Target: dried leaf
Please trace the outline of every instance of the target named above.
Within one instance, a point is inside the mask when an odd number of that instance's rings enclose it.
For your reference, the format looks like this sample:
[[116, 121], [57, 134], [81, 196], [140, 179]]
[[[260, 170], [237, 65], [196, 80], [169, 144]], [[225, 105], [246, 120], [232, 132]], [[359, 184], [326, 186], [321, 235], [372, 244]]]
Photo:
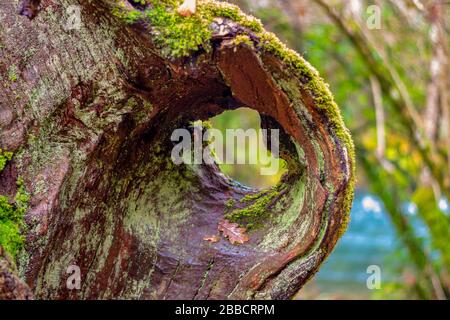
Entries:
[[205, 236], [203, 239], [203, 240], [208, 241], [214, 243], [218, 242], [219, 240], [220, 242], [220, 236], [218, 235], [214, 235], [212, 236]]
[[222, 232], [225, 237], [229, 240], [231, 244], [233, 244], [237, 243], [242, 244], [250, 240], [247, 234], [245, 234], [246, 230], [246, 228], [240, 228], [238, 224], [236, 223], [231, 223], [230, 221], [226, 220], [221, 220], [218, 226], [218, 230]]

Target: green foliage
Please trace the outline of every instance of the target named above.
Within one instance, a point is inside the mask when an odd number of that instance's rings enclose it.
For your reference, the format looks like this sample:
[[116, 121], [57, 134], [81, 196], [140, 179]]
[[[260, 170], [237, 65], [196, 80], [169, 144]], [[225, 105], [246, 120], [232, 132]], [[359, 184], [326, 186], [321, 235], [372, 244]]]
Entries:
[[[11, 256], [15, 257], [22, 249], [24, 245], [24, 238], [21, 234], [21, 232], [24, 228], [23, 218], [28, 206], [29, 197], [24, 188], [23, 182], [20, 178], [17, 183], [18, 188], [12, 204], [7, 197], [0, 194], [0, 244]], [[0, 151], [0, 172], [4, 169], [6, 162], [12, 158], [12, 153], [4, 152]]]
[[449, 218], [442, 213], [438, 206], [432, 189], [424, 187], [419, 187], [414, 193], [411, 200], [417, 204], [419, 214], [428, 227], [431, 235], [431, 247], [439, 253], [442, 260], [440, 267], [445, 267], [450, 266], [450, 244], [448, 235], [449, 231], [450, 222]]
[[13, 153], [9, 152], [5, 152], [0, 149], [0, 173], [4, 168], [8, 160], [9, 162], [12, 159]]
[[[121, 1], [119, 1], [117, 6], [113, 8], [113, 14], [123, 20], [127, 23], [132, 24], [138, 21], [143, 18], [143, 13], [138, 10], [134, 9], [130, 10], [126, 7], [125, 3]], [[138, 3], [144, 5], [146, 1], [142, 0], [136, 1], [138, 0], [133, 0], [134, 3]]]

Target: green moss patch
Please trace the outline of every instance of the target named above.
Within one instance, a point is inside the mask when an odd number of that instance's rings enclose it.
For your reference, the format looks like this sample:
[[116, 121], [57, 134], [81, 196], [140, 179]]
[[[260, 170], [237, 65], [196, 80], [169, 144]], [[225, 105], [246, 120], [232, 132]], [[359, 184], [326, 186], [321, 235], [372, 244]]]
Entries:
[[6, 165], [7, 161], [10, 161], [12, 159], [13, 153], [9, 152], [4, 152], [1, 148], [0, 150], [0, 172], [2, 172], [2, 171]]
[[200, 1], [198, 5], [197, 12], [193, 16], [187, 17], [183, 17], [177, 12], [177, 8], [181, 5], [182, 0], [148, 0], [146, 1], [135, 1], [136, 3], [147, 4], [151, 7], [143, 12], [137, 10], [128, 8], [120, 2], [118, 6], [114, 11], [114, 14], [128, 23], [134, 23], [142, 19], [148, 21], [152, 28], [152, 35], [155, 43], [165, 57], [179, 58], [188, 56], [193, 52], [197, 51], [201, 48], [208, 52], [211, 48], [210, 40], [212, 35], [211, 25], [215, 17], [221, 17], [230, 19], [255, 32], [263, 32], [262, 23], [256, 18], [245, 15], [237, 6], [226, 3], [211, 1]]
[[244, 226], [248, 229], [251, 229], [259, 226], [262, 220], [267, 217], [267, 215], [270, 211], [270, 207], [279, 197], [282, 190], [286, 187], [284, 184], [280, 184], [272, 188], [253, 194], [247, 195], [240, 200], [240, 204], [246, 204], [245, 208], [232, 210], [235, 205], [234, 203], [227, 203], [227, 208], [230, 212], [225, 215], [225, 216], [229, 221], [238, 223]]
[[11, 82], [15, 82], [19, 79], [18, 78], [17, 72], [18, 74], [17, 66], [13, 65], [11, 65], [8, 69], [8, 78]]
[[209, 19], [199, 14], [194, 15], [190, 17], [182, 17], [176, 10], [179, 1], [161, 1], [155, 0], [151, 3], [155, 6], [151, 9], [145, 11], [145, 15], [149, 20], [152, 26], [155, 44], [161, 48], [164, 55], [166, 56], [181, 57], [189, 55], [191, 52], [199, 50], [203, 46], [205, 50], [209, 49], [208, 41], [211, 36], [211, 31], [209, 28]]
[[[24, 238], [21, 234], [21, 232], [24, 228], [23, 218], [28, 206], [29, 197], [24, 188], [23, 182], [20, 178], [17, 183], [18, 187], [17, 192], [12, 202], [7, 196], [0, 195], [0, 245], [14, 258], [22, 249], [24, 245]], [[3, 152], [0, 148], [0, 172], [4, 169], [6, 162], [12, 159], [12, 153], [8, 152]]]

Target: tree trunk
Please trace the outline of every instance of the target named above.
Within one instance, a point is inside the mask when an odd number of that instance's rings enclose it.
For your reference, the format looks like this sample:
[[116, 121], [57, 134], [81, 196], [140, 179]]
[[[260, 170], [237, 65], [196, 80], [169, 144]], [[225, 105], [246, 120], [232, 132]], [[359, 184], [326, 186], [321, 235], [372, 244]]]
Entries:
[[28, 300], [33, 298], [33, 295], [30, 289], [17, 275], [17, 271], [14, 263], [10, 260], [9, 256], [5, 252], [0, 245], [0, 300]]
[[[21, 14], [16, 1], [2, 1], [0, 8], [0, 64], [2, 89], [0, 93], [0, 148], [14, 152], [14, 157], [0, 174], [0, 193], [12, 198], [16, 191], [16, 181], [21, 178], [30, 197], [25, 219], [26, 246], [17, 259], [21, 275], [39, 299], [99, 299], [122, 298], [155, 299], [286, 299], [292, 297], [317, 270], [345, 230], [353, 195], [354, 173], [353, 145], [329, 90], [312, 67], [297, 54], [287, 49], [272, 35], [265, 32], [256, 21], [232, 7], [210, 1], [201, 1], [196, 16], [188, 20], [207, 22], [207, 29], [194, 31], [209, 37], [187, 54], [179, 54], [173, 48], [183, 48], [183, 37], [177, 38], [170, 26], [155, 25], [155, 21], [141, 15], [136, 19], [130, 18], [144, 9], [127, 4], [117, 9], [113, 1], [43, 0], [33, 20]], [[202, 120], [241, 106], [247, 106], [261, 113], [263, 127], [281, 129], [281, 156], [288, 162], [289, 172], [271, 194], [270, 201], [261, 201], [268, 193], [245, 188], [223, 176], [216, 165], [174, 165], [171, 159], [171, 134], [175, 128], [188, 128], [191, 121]], [[249, 242], [234, 246], [224, 238], [214, 244], [202, 238], [218, 233], [218, 224], [230, 208], [230, 200], [238, 210], [254, 211], [258, 227], [249, 231]], [[80, 8], [82, 23], [80, 29], [68, 30], [65, 23], [72, 4]], [[71, 264], [80, 267], [81, 288], [70, 290], [66, 284]], [[168, 14], [175, 15], [174, 7], [166, 6]], [[157, 10], [157, 4], [145, 10]], [[246, 203], [246, 195], [255, 195]], [[254, 208], [262, 202], [264, 208]]]

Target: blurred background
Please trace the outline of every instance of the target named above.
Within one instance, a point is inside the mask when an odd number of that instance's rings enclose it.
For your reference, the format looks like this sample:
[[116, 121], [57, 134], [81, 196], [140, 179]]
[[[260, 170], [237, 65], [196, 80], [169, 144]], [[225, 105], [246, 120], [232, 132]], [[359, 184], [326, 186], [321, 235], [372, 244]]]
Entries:
[[[449, 41], [450, 1], [440, 0], [231, 0], [248, 12], [260, 18], [268, 29], [274, 32], [315, 66], [329, 84], [354, 139], [357, 150], [357, 188], [349, 229], [314, 279], [298, 294], [297, 299], [450, 299], [450, 207], [450, 134]], [[273, 176], [260, 176], [258, 165], [223, 165], [222, 170], [241, 183], [258, 188], [275, 185], [285, 169], [282, 164], [279, 173]], [[212, 119], [212, 126], [222, 130], [229, 128], [259, 128], [259, 114], [244, 108], [224, 113]], [[377, 266], [381, 272], [380, 288], [368, 289], [369, 266]]]

